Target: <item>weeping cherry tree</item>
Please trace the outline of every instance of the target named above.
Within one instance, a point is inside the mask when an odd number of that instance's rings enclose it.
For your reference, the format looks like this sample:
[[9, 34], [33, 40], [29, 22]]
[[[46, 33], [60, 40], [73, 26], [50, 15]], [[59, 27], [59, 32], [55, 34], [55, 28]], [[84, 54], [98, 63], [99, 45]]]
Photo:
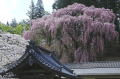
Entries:
[[[55, 50], [63, 50], [58, 52], [60, 53], [67, 53], [68, 56], [70, 60], [70, 61], [67, 62], [73, 61], [80, 62], [96, 61], [98, 56], [102, 56], [106, 44], [110, 44], [113, 42], [117, 41], [118, 37], [118, 33], [115, 30], [115, 26], [114, 22], [116, 17], [115, 18], [115, 14], [111, 11], [113, 10], [102, 8], [95, 8], [94, 6], [88, 7], [82, 4], [75, 3], [71, 5], [70, 5], [65, 8], [59, 9], [57, 11], [52, 14], [48, 16], [45, 16], [41, 18], [34, 20], [32, 20], [32, 25], [31, 29], [24, 34], [25, 39], [28, 39], [36, 41], [38, 45], [40, 43], [39, 39], [43, 39], [45, 40], [47, 45], [52, 46], [54, 46], [54, 48], [59, 48]], [[57, 44], [55, 47], [54, 44]]]

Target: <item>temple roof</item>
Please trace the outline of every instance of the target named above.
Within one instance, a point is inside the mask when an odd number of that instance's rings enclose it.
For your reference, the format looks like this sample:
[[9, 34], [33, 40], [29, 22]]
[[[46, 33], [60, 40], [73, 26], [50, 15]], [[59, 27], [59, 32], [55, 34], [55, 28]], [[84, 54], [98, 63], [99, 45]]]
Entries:
[[98, 61], [100, 62], [96, 61], [98, 62], [90, 62], [80, 63], [76, 63], [66, 64], [67, 67], [73, 70], [75, 71], [73, 72], [77, 75], [81, 76], [85, 75], [83, 76], [88, 75], [120, 75], [120, 61]]
[[97, 62], [91, 62], [77, 63], [71, 63], [65, 65], [71, 69], [84, 69], [97, 68], [120, 68], [120, 61], [101, 61]]
[[[13, 62], [6, 65], [5, 66], [6, 71], [5, 69], [4, 72], [0, 73], [2, 74], [9, 73], [7, 72], [12, 72], [12, 70], [13, 70], [17, 67], [22, 63], [24, 63], [22, 62], [30, 56], [32, 56], [37, 62], [37, 64], [42, 65], [42, 67], [49, 69], [54, 72], [56, 72], [61, 75], [64, 76], [70, 77], [74, 77], [76, 75], [72, 73], [74, 72], [59, 62], [53, 53], [48, 50], [45, 49], [41, 47], [35, 46], [36, 45], [32, 42], [30, 42], [29, 45], [28, 45], [24, 55], [18, 60]], [[32, 62], [33, 61], [29, 59], [29, 64], [31, 65], [33, 65], [31, 64], [35, 62]]]

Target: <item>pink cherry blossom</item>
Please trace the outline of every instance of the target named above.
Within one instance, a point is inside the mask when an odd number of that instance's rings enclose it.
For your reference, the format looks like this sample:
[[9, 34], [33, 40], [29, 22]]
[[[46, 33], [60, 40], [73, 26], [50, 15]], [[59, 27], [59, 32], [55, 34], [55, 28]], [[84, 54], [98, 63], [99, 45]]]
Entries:
[[114, 22], [115, 18], [115, 14], [109, 9], [101, 8], [95, 8], [94, 6], [88, 7], [82, 4], [74, 3], [74, 4], [58, 10], [52, 14], [48, 16], [45, 16], [41, 18], [36, 19], [31, 21], [31, 25], [32, 25], [30, 30], [24, 34], [25, 39], [36, 40], [37, 38], [37, 40], [41, 39], [46, 41], [46, 44], [52, 47], [53, 46], [55, 42], [59, 42], [60, 44], [56, 43], [58, 44], [57, 47], [53, 47], [56, 48], [60, 48], [55, 50], [62, 50], [58, 52], [61, 53], [65, 52], [69, 54], [73, 53], [72, 54], [74, 59], [74, 61], [79, 62], [96, 61], [98, 56], [98, 55], [102, 55], [106, 44], [105, 42], [112, 43], [112, 42], [117, 40], [118, 36], [118, 34], [116, 30], [115, 31], [115, 26]]

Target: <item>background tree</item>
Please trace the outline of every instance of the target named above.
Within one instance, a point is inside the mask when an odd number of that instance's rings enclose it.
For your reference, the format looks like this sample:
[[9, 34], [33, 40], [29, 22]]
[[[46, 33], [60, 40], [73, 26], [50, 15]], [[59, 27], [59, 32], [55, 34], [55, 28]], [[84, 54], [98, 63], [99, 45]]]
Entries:
[[29, 20], [24, 20], [24, 19], [20, 21], [19, 24], [25, 26], [23, 25], [28, 25], [29, 24]]
[[29, 16], [30, 20], [38, 18], [41, 18], [44, 14], [45, 16], [45, 11], [43, 5], [42, 0], [38, 0], [35, 6], [33, 0], [31, 0], [30, 10], [28, 11], [27, 15]]
[[35, 6], [33, 0], [31, 0], [30, 10], [29, 10], [27, 14], [30, 20], [33, 19], [35, 19], [36, 18], [35, 13]]
[[17, 22], [15, 18], [13, 19], [12, 20], [10, 24], [10, 26], [16, 27], [17, 26]]
[[115, 25], [114, 23], [115, 19], [115, 15], [110, 9], [100, 8], [95, 8], [94, 6], [88, 7], [82, 4], [74, 3], [76, 4], [70, 5], [68, 7], [60, 9], [53, 13], [53, 14], [49, 16], [45, 16], [41, 18], [34, 20], [32, 20], [32, 26], [30, 30], [24, 34], [25, 39], [29, 39], [34, 40], [39, 46], [41, 43], [41, 38], [43, 42], [44, 40], [44, 45], [49, 48], [51, 48], [59, 53], [56, 54], [62, 59], [63, 58], [68, 58], [63, 60], [65, 60], [68, 62], [74, 62], [72, 61], [80, 62], [95, 61], [99, 59], [99, 57], [101, 57], [103, 56], [103, 52], [106, 45], [111, 44], [115, 41], [116, 42], [118, 35], [117, 31], [115, 31]]
[[7, 21], [6, 25], [9, 26], [9, 22]]
[[45, 10], [44, 9], [42, 0], [38, 0], [36, 4], [35, 11], [35, 17], [37, 18], [41, 18], [44, 14], [45, 16]]

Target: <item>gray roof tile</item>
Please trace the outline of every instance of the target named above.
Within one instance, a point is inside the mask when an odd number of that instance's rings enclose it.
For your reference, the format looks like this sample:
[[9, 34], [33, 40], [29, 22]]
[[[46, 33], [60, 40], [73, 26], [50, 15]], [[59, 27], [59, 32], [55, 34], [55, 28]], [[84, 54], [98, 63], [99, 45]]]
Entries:
[[73, 69], [83, 69], [96, 68], [120, 68], [120, 61], [100, 61], [98, 62], [93, 62], [79, 63], [73, 63], [65, 64], [68, 68]]

